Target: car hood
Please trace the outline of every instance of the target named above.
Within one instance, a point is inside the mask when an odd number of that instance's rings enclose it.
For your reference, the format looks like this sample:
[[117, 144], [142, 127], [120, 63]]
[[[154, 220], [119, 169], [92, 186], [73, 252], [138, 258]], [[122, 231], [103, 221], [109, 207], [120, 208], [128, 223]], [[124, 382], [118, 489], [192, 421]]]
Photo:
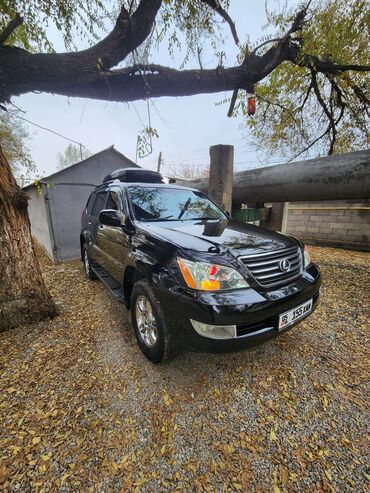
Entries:
[[141, 222], [140, 225], [145, 231], [170, 242], [181, 248], [193, 250], [201, 252], [220, 252], [227, 249], [238, 256], [260, 252], [276, 250], [297, 245], [297, 243], [292, 239], [279, 233], [235, 220], [187, 220], [185, 221], [175, 221]]

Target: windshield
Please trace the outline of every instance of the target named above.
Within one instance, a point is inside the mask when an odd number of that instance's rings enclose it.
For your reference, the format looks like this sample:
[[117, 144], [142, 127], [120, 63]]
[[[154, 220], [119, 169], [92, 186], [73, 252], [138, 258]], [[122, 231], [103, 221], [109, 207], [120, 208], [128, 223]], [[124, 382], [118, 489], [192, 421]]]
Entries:
[[225, 215], [213, 202], [200, 192], [171, 188], [131, 186], [128, 189], [131, 202], [136, 219], [142, 221], [186, 220], [197, 219], [226, 219]]

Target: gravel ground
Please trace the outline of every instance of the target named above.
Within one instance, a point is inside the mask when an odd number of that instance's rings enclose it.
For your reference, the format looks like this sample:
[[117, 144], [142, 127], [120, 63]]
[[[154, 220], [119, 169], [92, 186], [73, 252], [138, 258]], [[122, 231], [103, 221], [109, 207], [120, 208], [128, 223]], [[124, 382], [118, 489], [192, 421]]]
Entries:
[[369, 492], [368, 443], [366, 438], [369, 419], [367, 404], [369, 367], [367, 339], [370, 275], [368, 254], [325, 248], [311, 248], [313, 257], [323, 269], [324, 283], [321, 305], [313, 315], [291, 331], [264, 345], [249, 351], [219, 355], [183, 353], [173, 362], [155, 366], [146, 360], [137, 347], [127, 311], [115, 301], [100, 283], [85, 279], [80, 261], [54, 265], [41, 255], [41, 262], [47, 284], [61, 311], [56, 319], [0, 334], [1, 397], [0, 402], [0, 490], [26, 492], [201, 492]]

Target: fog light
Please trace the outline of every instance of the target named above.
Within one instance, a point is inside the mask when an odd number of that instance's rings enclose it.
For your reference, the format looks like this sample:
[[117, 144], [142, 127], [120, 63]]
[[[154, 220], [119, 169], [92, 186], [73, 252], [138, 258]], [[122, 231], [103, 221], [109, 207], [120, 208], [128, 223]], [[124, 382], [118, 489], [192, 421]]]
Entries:
[[204, 337], [215, 339], [228, 339], [236, 337], [236, 325], [211, 325], [203, 323], [190, 319], [191, 323], [198, 334]]

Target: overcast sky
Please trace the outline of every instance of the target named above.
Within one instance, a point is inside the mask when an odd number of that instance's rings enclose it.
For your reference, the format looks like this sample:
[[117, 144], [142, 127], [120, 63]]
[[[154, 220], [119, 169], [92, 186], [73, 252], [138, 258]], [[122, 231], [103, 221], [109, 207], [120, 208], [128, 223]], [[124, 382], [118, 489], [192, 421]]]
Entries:
[[[150, 100], [149, 106], [152, 126], [158, 130], [159, 138], [153, 140], [153, 153], [145, 159], [138, 159], [138, 164], [145, 167], [155, 168], [160, 150], [164, 156], [164, 173], [169, 165], [182, 163], [207, 165], [209, 161], [209, 146], [217, 144], [232, 144], [235, 148], [235, 169], [239, 170], [259, 166], [260, 158], [247, 146], [246, 137], [240, 129], [241, 118], [227, 118], [228, 105], [214, 105], [230, 95], [224, 93], [194, 96], [183, 98], [162, 98]], [[147, 103], [143, 101], [127, 104], [64, 97], [45, 94], [27, 94], [12, 100], [15, 104], [27, 112], [24, 117], [40, 125], [44, 126], [82, 143], [93, 154], [111, 145], [135, 161], [137, 137], [143, 126], [148, 124]], [[239, 36], [242, 42], [249, 36], [252, 43], [258, 40], [269, 31], [261, 29], [266, 23], [265, 0], [231, 0], [231, 17], [235, 19]], [[46, 131], [29, 126], [32, 137], [29, 144], [32, 156], [41, 174], [48, 175], [56, 170], [58, 152], [63, 152], [68, 142]], [[223, 49], [228, 55], [228, 65], [234, 64], [237, 51], [226, 25], [223, 25], [226, 41]], [[165, 46], [158, 52], [154, 52], [151, 57], [152, 62], [178, 67], [179, 63], [170, 60]], [[210, 51], [206, 50], [202, 55], [205, 68], [211, 68], [217, 65]], [[50, 37], [57, 51], [62, 51], [64, 47], [56, 30], [50, 30]], [[270, 5], [278, 5], [278, 0], [270, 0]], [[271, 163], [279, 158], [271, 155]], [[80, 44], [79, 48], [86, 48], [86, 44]], [[197, 67], [195, 60], [191, 66]]]

